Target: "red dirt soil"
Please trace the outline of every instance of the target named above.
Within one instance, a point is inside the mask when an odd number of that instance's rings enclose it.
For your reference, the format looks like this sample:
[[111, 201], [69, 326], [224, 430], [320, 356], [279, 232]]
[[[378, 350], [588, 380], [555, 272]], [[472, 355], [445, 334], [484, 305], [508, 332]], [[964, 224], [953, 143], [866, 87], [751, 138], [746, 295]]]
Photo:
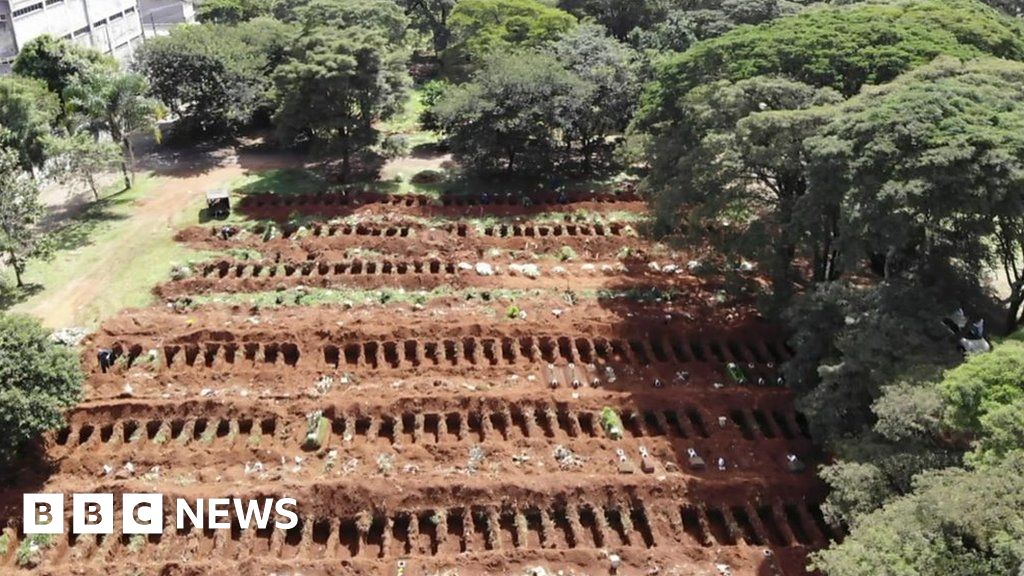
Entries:
[[[209, 292], [250, 292], [300, 286], [537, 288], [514, 303], [527, 317], [508, 318], [509, 302], [442, 298], [420, 305], [407, 304], [254, 308], [211, 305], [178, 311], [168, 305], [126, 312], [107, 322], [83, 344], [87, 400], [68, 414], [67, 426], [42, 440], [38, 454], [49, 466], [26, 465], [16, 487], [0, 494], [9, 544], [0, 554], [0, 574], [320, 575], [397, 574], [402, 560], [407, 575], [523, 575], [538, 567], [565, 574], [610, 574], [610, 553], [621, 557], [620, 575], [804, 575], [807, 553], [836, 538], [817, 507], [825, 493], [812, 468], [821, 458], [787, 388], [778, 385], [778, 366], [791, 356], [783, 333], [759, 320], [749, 305], [716, 299], [714, 283], [688, 274], [684, 256], [623, 235], [535, 235], [422, 230], [360, 234], [330, 233], [326, 220], [307, 237], [218, 239], [214, 227], [184, 229], [178, 239], [213, 251], [244, 247], [260, 251], [264, 260], [243, 262], [226, 256], [156, 290], [168, 300]], [[20, 544], [20, 495], [25, 492], [155, 492], [171, 497], [296, 497], [301, 523], [291, 530], [176, 530], [168, 503], [164, 533], [136, 541], [126, 536], [60, 536], [34, 569], [18, 568], [15, 551]], [[361, 199], [357, 205], [347, 199], [245, 200], [242, 210], [264, 219], [300, 212], [326, 219], [340, 215], [369, 218], [386, 211], [450, 210], [450, 218], [478, 209], [527, 215], [563, 205], [427, 206], [426, 199]], [[585, 254], [571, 263], [540, 257], [541, 278], [510, 276], [504, 259], [500, 275], [482, 276], [457, 264], [479, 262], [491, 249], [544, 251], [567, 245]], [[645, 287], [678, 289], [672, 300], [641, 303], [624, 298], [564, 300], [566, 286], [576, 290]], [[322, 448], [303, 450], [308, 413], [320, 411], [331, 426]], [[570, 198], [565, 205], [608, 206], [612, 200], [639, 211], [635, 198]], [[611, 255], [623, 246], [661, 257], [661, 267], [650, 267], [653, 256], [620, 263]], [[622, 417], [622, 438], [613, 438], [601, 423], [605, 407]], [[106, 373], [96, 365], [95, 350], [110, 347], [118, 358]], [[740, 366], [748, 381], [733, 383], [726, 364]], [[356, 248], [384, 254], [370, 259], [350, 258]], [[808, 465], [804, 471], [791, 471], [790, 454]]]

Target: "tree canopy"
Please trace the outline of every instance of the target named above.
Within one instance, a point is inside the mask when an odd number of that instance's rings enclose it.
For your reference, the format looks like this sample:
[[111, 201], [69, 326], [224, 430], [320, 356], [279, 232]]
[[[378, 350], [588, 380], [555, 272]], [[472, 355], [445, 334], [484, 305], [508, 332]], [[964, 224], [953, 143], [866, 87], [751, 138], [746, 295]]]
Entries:
[[49, 91], [43, 81], [17, 76], [0, 77], [0, 146], [16, 151], [19, 165], [26, 170], [42, 166], [46, 158], [46, 142], [60, 114], [60, 105], [57, 96]]
[[1024, 30], [1021, 23], [1002, 16], [993, 9], [973, 0], [891, 0], [880, 2], [860, 2], [847, 5], [811, 8], [794, 15], [755, 26], [736, 29], [718, 38], [704, 42], [663, 62], [646, 96], [641, 119], [647, 126], [677, 118], [676, 101], [689, 91], [716, 80], [738, 80], [765, 75], [779, 75], [814, 86], [834, 88], [846, 96], [855, 95], [863, 85], [883, 83], [942, 54], [965, 58], [989, 55], [1010, 59], [1024, 59]]
[[[275, 119], [279, 136], [288, 143], [301, 142], [336, 147], [342, 154], [342, 177], [350, 175], [352, 154], [376, 142], [375, 121], [390, 116], [400, 109], [408, 82], [406, 67], [408, 55], [400, 43], [407, 22], [403, 13], [390, 1], [364, 3], [351, 0], [316, 0], [304, 10], [303, 31], [274, 75], [279, 100]], [[358, 24], [365, 19], [368, 24]]]
[[29, 41], [20, 49], [11, 69], [17, 75], [42, 81], [60, 101], [62, 108], [65, 102], [64, 93], [70, 86], [85, 79], [99, 69], [110, 71], [117, 69], [117, 63], [112, 58], [97, 51], [79, 45], [65, 39], [60, 39], [44, 34]]
[[449, 136], [453, 152], [465, 163], [484, 173], [525, 171], [535, 173], [552, 166], [556, 145], [555, 129], [569, 116], [568, 112], [574, 105], [577, 92], [585, 89], [582, 83], [570, 73], [553, 57], [538, 52], [491, 56], [471, 82], [450, 89], [434, 108], [440, 127]]
[[137, 54], [138, 68], [150, 80], [152, 93], [172, 112], [181, 118], [183, 132], [192, 133], [214, 133], [234, 129], [262, 115], [268, 117], [273, 108], [272, 71], [281, 60], [293, 34], [293, 27], [273, 19], [261, 18], [235, 26], [212, 24], [176, 27], [169, 35], [155, 38], [143, 45]]
[[884, 574], [896, 576], [915, 576], [923, 574], [977, 576], [1017, 573], [1024, 560], [1024, 453], [1018, 452], [990, 469], [970, 470], [950, 469], [925, 473], [916, 478], [913, 493], [897, 499], [862, 518], [842, 544], [814, 554], [813, 565], [831, 576], [861, 576], [867, 574]]
[[576, 18], [561, 10], [547, 6], [536, 0], [460, 0], [456, 5], [449, 19], [452, 35], [451, 43], [444, 56], [446, 64], [457, 74], [466, 74], [482, 64], [487, 56], [519, 48], [538, 48], [558, 38], [576, 25]]
[[74, 351], [50, 341], [48, 333], [34, 320], [23, 316], [0, 314], [0, 438], [0, 463], [10, 463], [22, 450], [26, 444], [41, 433], [59, 427], [63, 422], [63, 412], [79, 400], [84, 377], [81, 372], [77, 355]]

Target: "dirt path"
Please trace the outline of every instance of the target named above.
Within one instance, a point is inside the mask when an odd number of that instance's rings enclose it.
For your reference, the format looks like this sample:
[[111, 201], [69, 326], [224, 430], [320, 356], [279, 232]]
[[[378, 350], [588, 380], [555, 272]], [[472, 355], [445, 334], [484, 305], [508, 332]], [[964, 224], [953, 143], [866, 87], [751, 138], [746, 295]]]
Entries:
[[159, 242], [171, 236], [178, 227], [198, 205], [206, 190], [222, 186], [250, 172], [302, 165], [302, 160], [295, 156], [246, 153], [239, 154], [230, 148], [203, 155], [170, 161], [163, 167], [155, 166], [153, 171], [161, 180], [146, 197], [136, 202], [133, 210], [128, 218], [117, 225], [117, 232], [87, 273], [81, 274], [40, 298], [32, 299], [22, 311], [38, 317], [45, 325], [53, 327], [68, 326], [80, 321], [80, 312], [95, 301], [116, 282], [130, 274], [138, 259], [146, 257], [146, 251], [136, 248]]

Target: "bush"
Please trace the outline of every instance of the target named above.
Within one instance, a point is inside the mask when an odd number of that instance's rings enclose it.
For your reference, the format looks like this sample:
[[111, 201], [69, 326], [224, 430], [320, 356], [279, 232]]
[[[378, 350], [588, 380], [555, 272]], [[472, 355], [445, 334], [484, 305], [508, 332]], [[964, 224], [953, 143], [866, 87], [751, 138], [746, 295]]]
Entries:
[[0, 445], [0, 463], [7, 463], [15, 459], [29, 442], [40, 434], [63, 425], [63, 412], [79, 400], [84, 377], [75, 351], [50, 341], [48, 332], [35, 320], [25, 316], [1, 315], [0, 320], [0, 438], [5, 439]]

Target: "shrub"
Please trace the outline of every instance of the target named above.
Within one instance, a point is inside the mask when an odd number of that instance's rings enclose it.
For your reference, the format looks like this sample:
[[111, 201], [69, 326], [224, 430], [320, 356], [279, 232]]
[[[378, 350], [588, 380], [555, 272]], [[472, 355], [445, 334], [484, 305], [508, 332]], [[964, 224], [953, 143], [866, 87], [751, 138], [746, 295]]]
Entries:
[[63, 425], [63, 412], [80, 398], [83, 377], [77, 355], [73, 350], [50, 341], [48, 332], [35, 320], [25, 316], [11, 315], [0, 315], [0, 437], [5, 439], [0, 445], [0, 463], [11, 462], [33, 438], [44, 432]]

